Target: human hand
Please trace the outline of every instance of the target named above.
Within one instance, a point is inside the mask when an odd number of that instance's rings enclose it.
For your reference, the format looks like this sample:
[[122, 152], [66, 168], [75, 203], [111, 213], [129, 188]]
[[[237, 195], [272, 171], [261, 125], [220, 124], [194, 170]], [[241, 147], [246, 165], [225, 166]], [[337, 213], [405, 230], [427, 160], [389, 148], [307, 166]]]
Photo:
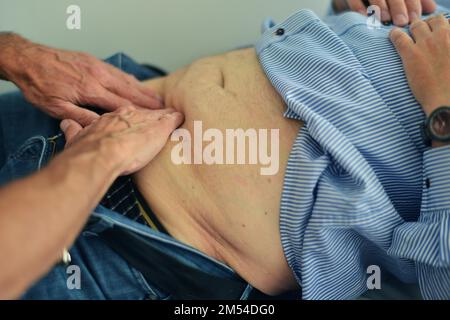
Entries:
[[8, 55], [1, 56], [7, 65], [5, 73], [7, 79], [15, 83], [22, 91], [28, 101], [53, 117], [60, 119], [72, 119], [85, 126], [91, 123], [94, 119], [98, 118], [97, 114], [81, 107], [85, 105], [98, 107], [111, 111], [127, 105], [134, 105], [145, 108], [156, 109], [162, 107], [162, 102], [153, 92], [141, 84], [133, 77], [112, 66], [97, 59], [85, 53], [54, 49], [33, 43], [16, 35], [10, 35], [9, 40], [5, 45], [10, 49], [2, 51]]
[[398, 29], [391, 30], [390, 38], [402, 59], [407, 78], [413, 93], [425, 112], [428, 116], [435, 110], [440, 107], [450, 105], [450, 25], [448, 20], [443, 15], [439, 15], [424, 21], [417, 19], [411, 24], [410, 28], [412, 36]]
[[131, 174], [143, 168], [159, 153], [166, 143], [169, 136], [182, 122], [184, 118], [182, 114], [172, 109], [151, 110], [129, 106], [107, 114], [103, 115], [88, 126], [84, 128], [78, 123], [72, 120], [63, 120], [60, 126], [66, 136], [66, 158], [68, 152], [74, 155], [87, 154], [96, 154], [93, 158], [99, 161], [104, 161], [107, 166], [112, 165], [117, 175], [126, 175]]
[[436, 9], [436, 4], [434, 0], [333, 0], [333, 4], [336, 11], [339, 12], [350, 10], [359, 12], [364, 15], [367, 15], [367, 5], [377, 5], [381, 10], [381, 18], [382, 22], [393, 21], [396, 26], [405, 26], [410, 22], [424, 14], [433, 13]]

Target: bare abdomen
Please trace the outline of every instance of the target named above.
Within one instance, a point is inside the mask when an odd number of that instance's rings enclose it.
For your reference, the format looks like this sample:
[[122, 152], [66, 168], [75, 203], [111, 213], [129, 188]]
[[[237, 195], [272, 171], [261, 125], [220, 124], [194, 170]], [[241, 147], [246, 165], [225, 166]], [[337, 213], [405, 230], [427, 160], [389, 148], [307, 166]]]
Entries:
[[[165, 97], [166, 107], [173, 107], [184, 112], [186, 120], [182, 128], [187, 129], [194, 138], [194, 121], [202, 123], [203, 133], [208, 129], [217, 129], [225, 138], [227, 129], [237, 129], [272, 132], [278, 129], [278, 171], [271, 175], [262, 175], [260, 169], [268, 165], [254, 164], [207, 164], [175, 165], [171, 151], [179, 142], [169, 142], [158, 157], [135, 177], [138, 187], [158, 217], [172, 236], [229, 265], [255, 287], [269, 294], [276, 294], [292, 287], [295, 282], [285, 259], [281, 245], [279, 229], [279, 209], [284, 175], [290, 150], [302, 123], [285, 119], [282, 115], [285, 107], [282, 100], [266, 78], [253, 49], [249, 49], [201, 60], [166, 78], [147, 83]], [[249, 155], [249, 146], [247, 142], [245, 153]], [[204, 147], [211, 142], [203, 142]]]

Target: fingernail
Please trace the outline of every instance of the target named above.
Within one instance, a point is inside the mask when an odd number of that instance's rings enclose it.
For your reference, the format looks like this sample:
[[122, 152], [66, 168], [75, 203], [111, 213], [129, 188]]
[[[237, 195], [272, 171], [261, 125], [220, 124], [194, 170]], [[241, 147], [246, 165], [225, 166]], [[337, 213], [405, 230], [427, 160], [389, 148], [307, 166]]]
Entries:
[[69, 126], [70, 126], [70, 122], [68, 120], [64, 120], [60, 123], [60, 127], [62, 131], [66, 131]]
[[408, 19], [405, 14], [400, 14], [394, 17], [394, 23], [399, 26], [403, 26], [407, 24], [408, 23]]

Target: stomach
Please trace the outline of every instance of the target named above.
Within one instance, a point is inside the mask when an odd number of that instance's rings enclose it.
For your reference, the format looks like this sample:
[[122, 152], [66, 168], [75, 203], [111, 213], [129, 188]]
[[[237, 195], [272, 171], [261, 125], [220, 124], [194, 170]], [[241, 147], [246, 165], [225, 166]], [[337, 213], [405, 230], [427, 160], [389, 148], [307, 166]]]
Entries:
[[[253, 286], [266, 294], [275, 295], [297, 287], [295, 279], [288, 265], [282, 248], [279, 227], [280, 203], [285, 170], [290, 152], [302, 123], [284, 118], [285, 104], [266, 76], [260, 65], [254, 49], [245, 49], [202, 59], [164, 78], [149, 81], [144, 83], [163, 96], [166, 107], [174, 108], [184, 113], [185, 121], [181, 128], [190, 133], [193, 140], [190, 146], [191, 164], [179, 164], [174, 158], [174, 148], [181, 145], [179, 141], [169, 141], [160, 154], [146, 167], [133, 177], [137, 186], [160, 221], [173, 237], [228, 265]], [[204, 133], [209, 129], [214, 129], [216, 134], [222, 133], [225, 140], [227, 130], [242, 129], [268, 133], [267, 141], [273, 158], [278, 157], [278, 170], [272, 170], [270, 175], [263, 175], [261, 169], [268, 166], [249, 161], [252, 144], [250, 139], [243, 144], [241, 150], [236, 147], [233, 151], [235, 160], [221, 164], [199, 163], [193, 164], [197, 147], [205, 147], [212, 142], [197, 141], [195, 134], [200, 122]], [[247, 154], [246, 161], [237, 164], [238, 151]], [[277, 130], [279, 134], [277, 140], [269, 135]], [[232, 156], [231, 149], [222, 153]], [[258, 147], [264, 139], [258, 136]]]

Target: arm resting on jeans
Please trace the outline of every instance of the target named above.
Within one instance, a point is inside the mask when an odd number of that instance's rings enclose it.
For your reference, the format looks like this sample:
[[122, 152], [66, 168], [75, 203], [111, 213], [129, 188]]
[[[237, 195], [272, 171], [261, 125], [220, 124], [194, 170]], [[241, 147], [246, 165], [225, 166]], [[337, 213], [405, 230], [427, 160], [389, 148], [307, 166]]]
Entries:
[[90, 212], [94, 209], [109, 186], [120, 173], [105, 157], [95, 152], [89, 152], [76, 155], [64, 152], [40, 172], [28, 178], [11, 184], [0, 190], [0, 251], [2, 256], [0, 260], [0, 299], [16, 298], [33, 282], [48, 271], [61, 257], [63, 248], [70, 246], [85, 223]]
[[159, 153], [166, 143], [169, 136], [183, 121], [183, 115], [172, 109], [150, 110], [130, 106], [102, 116], [89, 126], [84, 128], [73, 120], [64, 120], [61, 124], [61, 128], [64, 132], [68, 148], [40, 172], [29, 178], [14, 183], [0, 190], [0, 252], [2, 256], [0, 260], [0, 298], [10, 298], [19, 296], [30, 284], [48, 271], [61, 256], [63, 248], [70, 246], [86, 221], [89, 214], [100, 201], [107, 189], [118, 176], [136, 172], [145, 166]]

